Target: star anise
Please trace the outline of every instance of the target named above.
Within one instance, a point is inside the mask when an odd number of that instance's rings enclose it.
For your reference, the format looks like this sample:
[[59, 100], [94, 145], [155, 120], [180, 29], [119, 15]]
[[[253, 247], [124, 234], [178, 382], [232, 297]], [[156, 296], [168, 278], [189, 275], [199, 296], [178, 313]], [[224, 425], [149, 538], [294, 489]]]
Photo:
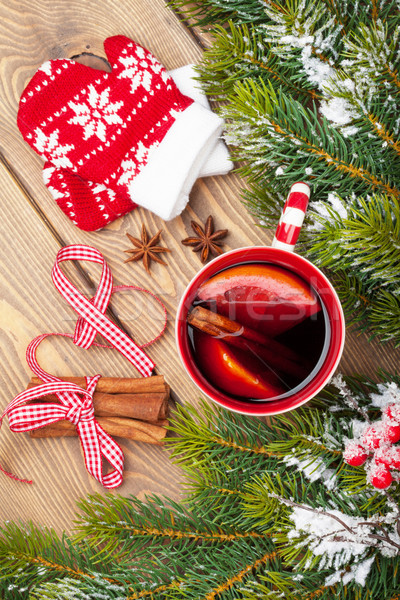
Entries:
[[207, 219], [203, 229], [201, 225], [194, 221], [191, 221], [191, 226], [197, 237], [189, 237], [184, 239], [181, 243], [186, 246], [192, 246], [195, 253], [201, 251], [200, 259], [204, 264], [209, 257], [209, 254], [218, 255], [223, 253], [220, 240], [226, 236], [229, 230], [219, 230], [214, 233], [214, 224], [213, 217], [210, 215]]
[[144, 224], [142, 224], [141, 239], [136, 238], [128, 233], [126, 234], [129, 239], [135, 248], [123, 251], [133, 255], [124, 261], [125, 263], [142, 259], [147, 272], [150, 273], [150, 266], [152, 260], [161, 264], [166, 265], [166, 263], [157, 255], [166, 252], [172, 252], [168, 249], [157, 245], [161, 236], [162, 230], [159, 230], [150, 240]]

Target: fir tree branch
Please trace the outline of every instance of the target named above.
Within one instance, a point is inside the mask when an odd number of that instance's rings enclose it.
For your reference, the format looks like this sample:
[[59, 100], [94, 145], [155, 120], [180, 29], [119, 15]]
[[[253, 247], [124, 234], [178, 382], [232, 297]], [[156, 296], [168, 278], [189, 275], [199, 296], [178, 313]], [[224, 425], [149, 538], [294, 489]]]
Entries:
[[[337, 585], [325, 586], [327, 585], [322, 585], [322, 586], [314, 591], [310, 594], [306, 596], [304, 596], [304, 600], [314, 600], [320, 596], [325, 592], [328, 590], [330, 591], [334, 591], [337, 587]], [[342, 571], [342, 575], [344, 575], [346, 571]]]
[[[269, 444], [290, 438], [294, 433], [306, 441], [317, 433], [328, 450], [342, 447], [362, 409], [373, 419], [378, 418], [385, 403], [400, 403], [400, 378], [385, 374], [382, 385], [361, 377], [345, 377], [346, 389], [338, 381], [311, 405], [288, 417], [281, 414], [259, 427], [257, 420], [206, 405], [203, 416], [196, 419], [196, 410], [180, 406], [179, 422], [172, 426], [183, 433], [184, 439], [174, 438], [178, 448], [188, 450], [189, 472], [197, 476], [198, 485], [188, 505], [152, 497], [143, 502], [135, 498], [96, 494], [81, 501], [74, 540], [33, 528], [26, 538], [27, 529], [8, 525], [0, 536], [0, 596], [7, 600], [34, 598], [40, 600], [86, 600], [100, 598], [111, 600], [180, 600], [230, 600], [241, 598], [256, 600], [331, 600], [333, 594], [359, 600], [366, 598], [396, 598], [400, 573], [400, 544], [398, 538], [398, 504], [400, 486], [396, 485], [388, 494], [378, 493], [365, 483], [365, 469], [359, 466], [356, 494], [352, 495], [344, 474], [340, 471], [341, 457], [336, 454], [333, 464], [339, 473], [327, 488], [325, 479], [316, 477], [302, 464], [296, 469], [281, 458], [293, 457], [292, 449], [282, 449], [280, 458], [244, 452], [240, 449], [247, 442], [256, 446], [256, 440], [265, 437]], [[319, 455], [321, 472], [329, 468], [332, 458], [329, 451]], [[217, 433], [222, 440], [233, 440], [234, 447], [222, 447], [213, 441]], [[305, 449], [305, 463], [314, 461], [314, 448]], [[193, 452], [200, 438], [206, 459]], [[40, 559], [41, 564], [29, 563], [31, 557]], [[364, 488], [359, 484], [364, 471]], [[302, 514], [310, 513], [310, 521]], [[346, 467], [348, 473], [357, 469]]]
[[[319, 229], [317, 225], [309, 242], [308, 247], [311, 256], [315, 256], [319, 264], [323, 266], [330, 262], [334, 256], [336, 265], [335, 270], [348, 270], [356, 263], [360, 268], [360, 278], [366, 273], [375, 286], [379, 282], [387, 288], [392, 284], [398, 285], [398, 268], [399, 264], [398, 251], [400, 247], [400, 206], [398, 200], [392, 197], [379, 195], [367, 196], [367, 198], [356, 198], [350, 203], [346, 204], [336, 193], [333, 198], [335, 208], [328, 203], [317, 202], [314, 206], [316, 211], [314, 215], [316, 222], [324, 221], [325, 228]], [[370, 299], [365, 298], [364, 304]], [[328, 217], [330, 222], [325, 223]]]
[[[218, 417], [219, 413], [212, 409], [206, 401], [200, 401], [201, 413], [190, 407], [177, 407], [177, 418], [170, 429], [176, 433], [179, 438], [170, 438], [173, 446], [173, 458], [187, 470], [191, 470], [191, 465], [194, 465], [195, 470], [207, 468], [207, 460], [221, 461], [222, 471], [226, 471], [226, 467], [230, 460], [230, 456], [235, 457], [239, 451], [243, 455], [243, 459], [250, 465], [255, 457], [268, 459], [274, 457], [273, 452], [269, 452], [262, 444], [262, 440], [266, 439], [269, 431], [265, 423], [259, 420], [244, 420], [241, 415], [236, 415], [224, 424]], [[186, 442], [190, 438], [190, 445]], [[279, 458], [280, 454], [275, 456]]]
[[[326, 436], [326, 422], [322, 421], [319, 414], [315, 413], [303, 408], [293, 413], [288, 418], [284, 414], [278, 417], [272, 417], [272, 423], [275, 428], [280, 434], [279, 439], [273, 440], [268, 443], [267, 449], [272, 451], [283, 457], [287, 457], [291, 450], [291, 456], [302, 457], [304, 454], [313, 459], [321, 456], [328, 465], [342, 455], [342, 450], [337, 447], [332, 447], [335, 443], [333, 439], [333, 434], [328, 447]], [[333, 433], [335, 429], [335, 422], [329, 423], [329, 428]]]
[[382, 122], [380, 122], [377, 116], [369, 113], [367, 113], [367, 117], [372, 126], [373, 132], [393, 149], [396, 154], [400, 156], [400, 143], [395, 138], [394, 133], [388, 130]]
[[249, 453], [257, 455], [263, 455], [269, 457], [276, 456], [274, 457], [279, 457], [282, 455], [279, 453], [275, 453], [268, 450], [263, 446], [244, 445], [238, 444], [233, 440], [227, 440], [217, 436], [214, 436], [211, 440], [212, 443], [235, 450], [236, 451]]
[[[169, 0], [168, 4], [177, 11], [182, 13], [184, 11], [185, 16], [194, 19], [194, 25], [202, 27], [202, 26], [219, 22], [223, 22], [233, 19], [239, 23], [254, 22], [262, 22], [266, 20], [264, 12], [260, 10], [260, 5], [259, 0], [224, 0], [202, 0], [195, 2], [188, 0]], [[284, 8], [272, 0], [264, 0], [264, 6], [276, 7], [278, 10]]]
[[379, 12], [378, 11], [378, 7], [377, 0], [371, 0], [372, 6], [372, 13], [371, 15], [374, 22], [376, 22], [377, 21]]
[[293, 74], [298, 70], [300, 65], [295, 62], [289, 63], [277, 56], [270, 50], [269, 45], [264, 43], [261, 32], [253, 26], [244, 25], [236, 26], [230, 21], [225, 28], [217, 25], [213, 28], [214, 44], [204, 53], [202, 64], [197, 68], [200, 74], [200, 79], [206, 92], [213, 95], [225, 95], [233, 91], [235, 82], [249, 76], [253, 79], [260, 77], [273, 83], [277, 88], [281, 87], [288, 93], [293, 93], [297, 97], [306, 101], [310, 98], [322, 98], [307, 81], [301, 87], [293, 81]]
[[335, 19], [335, 24], [340, 26], [341, 35], [345, 37], [346, 33], [347, 21], [345, 11], [343, 11], [343, 7], [340, 1], [339, 6], [335, 0], [323, 0], [327, 10], [327, 14], [333, 14]]
[[169, 553], [178, 555], [184, 551], [194, 550], [197, 544], [219, 546], [224, 546], [243, 540], [254, 541], [266, 539], [262, 532], [247, 527], [243, 530], [232, 524], [229, 528], [225, 522], [221, 532], [221, 526], [202, 515], [200, 506], [191, 506], [191, 513], [183, 513], [180, 506], [172, 502], [167, 504], [157, 497], [148, 497], [146, 505], [133, 497], [126, 499], [121, 497], [107, 496], [107, 502], [99, 495], [90, 496], [89, 502], [80, 502], [82, 515], [77, 524], [75, 538], [79, 543], [82, 539], [97, 551], [97, 560], [101, 560], [103, 556], [118, 555], [128, 562], [133, 556], [137, 560], [148, 552], [150, 547], [156, 548], [165, 541], [169, 542]]
[[347, 38], [345, 55], [354, 63], [351, 66], [351, 72], [357, 70], [361, 79], [365, 80], [369, 76], [373, 82], [378, 82], [385, 85], [387, 94], [388, 89], [392, 88], [393, 93], [398, 94], [400, 87], [400, 80], [398, 74], [398, 69], [394, 66], [399, 63], [398, 54], [399, 49], [398, 44], [399, 32], [395, 30], [389, 34], [387, 24], [379, 20], [371, 25], [364, 23], [360, 23], [352, 36]]
[[[330, 265], [334, 273], [333, 280], [346, 312], [351, 318], [351, 322], [359, 324], [360, 328], [366, 330], [366, 326], [373, 327], [374, 336], [380, 336], [382, 340], [393, 339], [396, 345], [400, 342], [399, 328], [400, 322], [400, 291], [398, 274], [400, 263], [398, 251], [400, 247], [400, 208], [398, 200], [392, 197], [378, 195], [356, 198], [347, 203], [337, 195], [332, 195], [332, 202], [318, 202], [313, 205], [315, 209], [314, 217], [317, 225], [309, 235], [306, 243], [310, 258], [320, 266]], [[318, 223], [323, 223], [322, 230]]]
[[265, 564], [269, 561], [273, 559], [277, 556], [277, 551], [272, 551], [274, 552], [269, 552], [264, 555], [245, 567], [238, 573], [233, 576], [229, 577], [225, 582], [217, 587], [206, 595], [202, 600], [214, 600], [217, 596], [226, 591], [232, 588], [235, 584], [239, 583], [250, 573]]
[[233, 495], [239, 495], [242, 493], [238, 490], [233, 490], [222, 488], [217, 488], [217, 491], [222, 494]]
[[[369, 157], [358, 155], [357, 162], [350, 161], [347, 148], [341, 137], [325, 118], [321, 121], [315, 112], [305, 110], [301, 104], [268, 86], [262, 81], [248, 81], [235, 84], [235, 95], [230, 97], [230, 107], [224, 109], [223, 114], [232, 122], [228, 127], [228, 135], [231, 142], [239, 148], [240, 157], [250, 160], [251, 169], [245, 166], [239, 170], [250, 177], [250, 181], [255, 181], [273, 172], [268, 163], [276, 163], [276, 159], [285, 153], [287, 166], [291, 162], [291, 169], [287, 168], [282, 177], [277, 183], [277, 189], [286, 188], [298, 179], [300, 163], [302, 173], [308, 156], [315, 158], [318, 162], [314, 168], [316, 189], [328, 182], [339, 190], [339, 184], [344, 186], [343, 173], [348, 176], [344, 189], [348, 193], [351, 188], [355, 191], [379, 190], [393, 195], [396, 199], [400, 197], [400, 190], [375, 173], [376, 165], [369, 161]], [[249, 130], [251, 125], [258, 143], [254, 145], [253, 138], [249, 141]], [[314, 140], [309, 136], [307, 130], [308, 126], [314, 133]], [[255, 164], [262, 156], [262, 162], [258, 168]]]
[[139, 600], [146, 597], [151, 596], [153, 599], [156, 594], [163, 592], [167, 592], [171, 590], [178, 589], [182, 586], [182, 581], [175, 580], [168, 584], [164, 584], [155, 588], [153, 586], [152, 589], [139, 591], [140, 592], [135, 592], [126, 597], [126, 600]]
[[128, 525], [129, 524], [114, 526], [111, 523], [108, 528], [103, 526], [102, 531], [103, 535], [107, 536], [107, 531], [111, 531], [115, 535], [122, 531], [127, 531], [131, 536], [148, 537], [153, 540], [157, 538], [166, 538], [170, 540], [174, 540], [189, 539], [198, 542], [204, 542], [208, 541], [222, 543], [230, 542], [237, 539], [246, 538], [262, 538], [265, 536], [255, 531], [242, 532], [237, 531], [227, 534], [216, 532], [209, 533], [198, 531], [178, 531], [170, 528], [160, 529], [150, 527], [146, 528], [138, 529]]

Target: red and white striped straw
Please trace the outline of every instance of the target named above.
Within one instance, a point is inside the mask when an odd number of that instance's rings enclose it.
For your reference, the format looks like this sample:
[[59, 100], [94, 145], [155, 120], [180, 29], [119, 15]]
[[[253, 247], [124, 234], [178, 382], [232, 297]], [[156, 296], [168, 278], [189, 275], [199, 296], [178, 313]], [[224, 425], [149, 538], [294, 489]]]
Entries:
[[272, 244], [273, 247], [291, 252], [293, 252], [301, 230], [310, 196], [310, 187], [306, 184], [302, 182], [298, 182], [293, 184], [290, 190], [281, 215]]

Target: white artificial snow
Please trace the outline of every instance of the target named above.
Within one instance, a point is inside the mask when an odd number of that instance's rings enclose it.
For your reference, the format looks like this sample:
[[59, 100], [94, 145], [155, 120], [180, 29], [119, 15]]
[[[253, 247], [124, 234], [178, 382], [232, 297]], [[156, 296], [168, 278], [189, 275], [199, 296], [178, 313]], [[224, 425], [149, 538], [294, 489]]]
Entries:
[[[327, 567], [333, 567], [337, 568], [348, 563], [354, 557], [362, 557], [373, 543], [381, 554], [388, 557], [396, 556], [399, 552], [397, 547], [384, 540], [377, 540], [371, 537], [375, 530], [374, 526], [368, 524], [364, 517], [355, 517], [347, 515], [336, 509], [330, 509], [327, 513], [323, 508], [310, 510], [306, 507], [294, 506], [290, 517], [295, 527], [289, 534], [289, 539], [299, 537], [303, 534], [307, 535], [306, 546], [317, 556], [325, 557], [320, 563], [320, 568]], [[389, 532], [390, 540], [396, 544], [400, 543], [400, 537], [396, 527], [398, 512], [388, 514], [382, 518], [375, 516], [371, 517], [371, 523], [380, 522], [390, 527]], [[339, 520], [353, 531], [348, 531], [339, 521]]]
[[346, 125], [350, 123], [356, 116], [354, 112], [351, 107], [350, 103], [344, 98], [333, 97], [328, 100], [321, 101], [320, 110], [321, 114], [326, 118], [333, 123], [337, 125]]
[[360, 563], [353, 565], [351, 570], [354, 574], [354, 578], [355, 582], [362, 586], [364, 586], [366, 582], [366, 579], [368, 575], [372, 565], [375, 559], [372, 557]]
[[382, 411], [389, 405], [394, 403], [396, 404], [400, 404], [400, 388], [393, 382], [390, 383], [378, 384], [378, 393], [374, 393], [370, 394], [371, 404], [376, 407], [381, 409]]
[[341, 87], [342, 87], [351, 92], [354, 92], [355, 90], [355, 83], [352, 79], [348, 78], [346, 78], [346, 79], [340, 82]]
[[293, 47], [302, 48], [313, 43], [314, 41], [314, 36], [310, 36], [304, 35], [299, 37], [294, 35], [288, 35], [281, 37], [280, 42], [283, 44], [287, 44]]
[[[399, 554], [399, 550], [393, 546], [386, 543], [387, 542], [382, 542], [380, 547], [380, 551], [383, 556], [389, 557], [393, 557]], [[400, 536], [397, 530], [396, 525], [390, 532], [390, 537], [392, 541], [399, 545], [400, 543]], [[397, 519], [399, 518], [399, 514], [397, 511]], [[387, 516], [387, 521], [389, 521], [389, 516]], [[398, 506], [397, 509], [398, 512]]]
[[301, 56], [303, 67], [309, 81], [314, 85], [316, 85], [322, 90], [327, 81], [334, 76], [334, 71], [328, 62], [324, 62], [318, 58], [312, 56], [312, 49], [310, 45], [306, 45], [303, 49]]
[[346, 219], [348, 216], [346, 205], [342, 199], [334, 192], [330, 192], [328, 195], [327, 201], [329, 202], [334, 210], [342, 219]]
[[351, 567], [349, 571], [336, 571], [331, 575], [326, 578], [325, 582], [325, 586], [332, 586], [342, 580], [343, 585], [348, 584], [352, 580], [364, 587], [368, 575], [375, 559], [375, 557], [370, 558], [359, 562], [354, 563]]
[[346, 205], [342, 199], [334, 192], [328, 194], [327, 202], [318, 201], [312, 202], [310, 205], [311, 210], [322, 219], [315, 217], [313, 223], [309, 227], [310, 230], [318, 231], [323, 230], [325, 226], [324, 221], [333, 222], [333, 217], [328, 207], [328, 203], [341, 219], [346, 219], [348, 216]]
[[284, 173], [284, 169], [280, 166], [276, 169], [275, 174], [277, 176], [279, 176], [283, 174]]
[[[333, 567], [337, 569], [346, 564], [354, 557], [362, 557], [369, 547], [370, 543], [369, 535], [372, 531], [369, 526], [361, 526], [360, 523], [365, 522], [365, 518], [349, 516], [336, 509], [330, 510], [328, 514], [323, 511], [310, 511], [297, 506], [292, 509], [290, 517], [294, 524], [294, 528], [288, 538], [296, 538], [303, 534], [307, 534], [307, 548], [311, 550], [314, 555], [323, 557], [320, 564], [321, 568], [326, 567]], [[353, 530], [353, 534], [346, 530], [336, 517]]]
[[335, 471], [326, 467], [322, 459], [318, 457], [310, 460], [310, 458], [300, 459], [293, 455], [291, 456], [285, 456], [282, 460], [289, 466], [294, 466], [303, 473], [306, 478], [311, 482], [314, 482], [321, 479], [324, 485], [330, 490], [334, 488], [336, 484], [336, 480]]
[[305, 172], [307, 175], [311, 175], [313, 173], [313, 169], [311, 167], [307, 167], [305, 168]]
[[368, 418], [367, 412], [364, 408], [360, 407], [359, 403], [356, 397], [352, 395], [341, 373], [338, 373], [331, 381], [334, 386], [339, 390], [339, 393], [346, 405], [353, 409], [358, 411], [364, 417], [367, 422]]
[[[362, 421], [358, 419], [354, 419], [350, 421], [348, 425], [349, 429], [351, 428], [352, 433], [354, 439], [362, 436], [365, 430], [368, 425], [369, 424], [364, 421]], [[346, 446], [347, 442], [347, 438], [344, 438], [344, 443]]]
[[358, 133], [359, 129], [358, 127], [353, 125], [349, 125], [344, 127], [340, 130], [343, 136], [346, 138], [356, 135]]
[[[323, 219], [328, 221], [332, 218], [325, 203], [320, 201], [315, 201], [310, 203], [310, 207], [312, 211], [313, 211]], [[310, 230], [318, 231], [324, 229], [324, 225], [323, 221], [315, 218], [313, 222], [309, 227]]]

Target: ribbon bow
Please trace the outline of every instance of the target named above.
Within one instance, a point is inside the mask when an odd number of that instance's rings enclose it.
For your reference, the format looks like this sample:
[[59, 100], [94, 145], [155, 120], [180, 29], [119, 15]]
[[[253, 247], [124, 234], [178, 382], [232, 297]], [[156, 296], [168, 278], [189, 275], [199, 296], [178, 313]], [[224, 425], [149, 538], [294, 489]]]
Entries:
[[[86, 349], [91, 346], [98, 332], [107, 340], [133, 364], [143, 376], [150, 376], [155, 365], [151, 360], [135, 342], [104, 315], [113, 291], [113, 281], [112, 274], [101, 253], [94, 248], [82, 245], [73, 245], [61, 249], [57, 254], [56, 261], [52, 270], [52, 280], [59, 292], [79, 315], [76, 325], [74, 337], [74, 344]], [[59, 263], [70, 260], [84, 260], [102, 265], [102, 272], [96, 294], [92, 300], [88, 300], [67, 278], [61, 270]], [[123, 286], [138, 289], [134, 286]]]
[[[147, 290], [134, 286], [118, 286], [113, 289], [111, 272], [101, 253], [97, 250], [88, 246], [74, 245], [62, 249], [58, 252], [52, 272], [53, 282], [61, 294], [79, 315], [74, 334], [50, 333], [39, 336], [30, 343], [26, 352], [27, 362], [31, 370], [45, 383], [18, 394], [8, 405], [0, 417], [0, 426], [4, 417], [8, 415], [10, 429], [15, 432], [29, 431], [66, 418], [76, 426], [82, 447], [87, 470], [106, 488], [115, 488], [122, 483], [124, 456], [120, 447], [103, 429], [94, 418], [93, 395], [97, 383], [101, 375], [86, 378], [86, 390], [73, 383], [64, 382], [43, 370], [37, 362], [36, 353], [39, 344], [46, 338], [53, 335], [72, 338], [75, 344], [83, 348], [88, 348], [92, 345], [117, 349], [135, 366], [142, 375], [149, 376], [155, 365], [136, 343], [104, 315], [113, 291], [125, 289], [136, 289], [150, 294], [160, 303], [164, 310], [165, 322], [161, 333], [145, 346], [152, 343], [161, 336], [165, 329], [167, 321], [166, 309], [159, 298]], [[98, 288], [93, 299], [89, 300], [69, 281], [60, 269], [59, 263], [68, 260], [84, 260], [102, 264], [102, 272]], [[61, 403], [25, 404], [50, 394], [56, 394]], [[109, 474], [103, 475], [102, 456], [115, 468]], [[98, 332], [112, 345], [104, 345], [93, 342]], [[14, 479], [31, 483], [31, 481], [20, 479], [0, 467], [1, 471]]]

